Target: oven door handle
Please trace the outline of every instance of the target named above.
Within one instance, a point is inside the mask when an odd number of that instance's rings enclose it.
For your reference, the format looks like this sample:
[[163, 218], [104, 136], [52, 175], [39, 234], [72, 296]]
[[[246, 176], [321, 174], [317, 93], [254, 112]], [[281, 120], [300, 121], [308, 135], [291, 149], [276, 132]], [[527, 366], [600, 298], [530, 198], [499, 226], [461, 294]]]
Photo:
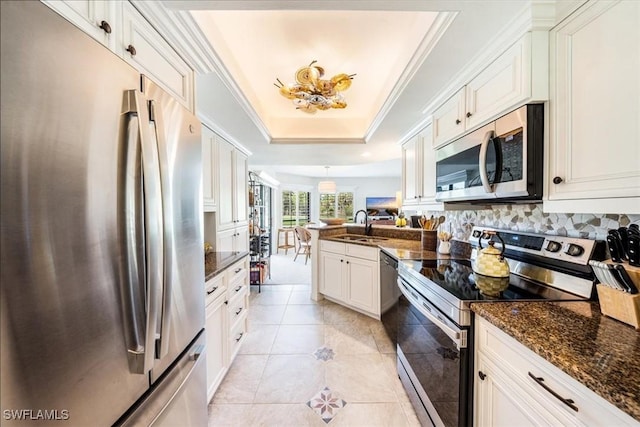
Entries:
[[488, 147], [489, 143], [495, 135], [494, 131], [491, 130], [486, 133], [480, 146], [479, 165], [480, 176], [483, 187], [486, 193], [493, 193], [494, 191], [493, 185], [489, 181], [487, 170], [486, 160]]
[[461, 331], [453, 329], [441, 320], [430, 311], [431, 309], [425, 302], [421, 301], [419, 297], [403, 283], [399, 280], [399, 287], [401, 292], [413, 305], [418, 311], [437, 326], [451, 339], [455, 342], [458, 348], [458, 349], [467, 347], [466, 339], [466, 331]]

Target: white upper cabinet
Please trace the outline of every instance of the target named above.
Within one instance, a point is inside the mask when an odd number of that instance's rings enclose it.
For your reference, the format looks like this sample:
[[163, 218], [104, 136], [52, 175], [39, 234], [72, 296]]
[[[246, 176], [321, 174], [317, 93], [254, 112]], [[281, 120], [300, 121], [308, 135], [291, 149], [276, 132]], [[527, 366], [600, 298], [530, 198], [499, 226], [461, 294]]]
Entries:
[[243, 226], [247, 226], [248, 186], [248, 161], [247, 156], [221, 137], [217, 136], [217, 197], [218, 205], [216, 218], [218, 231]]
[[189, 110], [194, 111], [194, 72], [181, 57], [136, 9], [129, 1], [60, 0], [42, 1], [72, 23], [121, 57], [140, 72], [150, 78], [173, 96]]
[[43, 2], [86, 33], [107, 47], [111, 50], [115, 50], [116, 46], [116, 37], [115, 30], [120, 27], [117, 21], [118, 14], [116, 8], [117, 2], [109, 1], [81, 0], [70, 1], [52, 0], [43, 0]]
[[180, 101], [188, 109], [193, 110], [193, 72], [188, 65], [136, 9], [128, 2], [123, 3], [122, 35], [118, 53], [133, 66], [151, 78]]
[[403, 205], [413, 205], [419, 203], [420, 191], [420, 165], [418, 164], [419, 154], [422, 144], [421, 136], [418, 134], [406, 142], [402, 147], [402, 185]]
[[433, 119], [433, 148], [443, 145], [458, 136], [463, 134], [465, 129], [465, 121], [464, 121], [466, 101], [465, 92], [465, 86], [459, 90], [459, 91], [443, 104], [434, 112]]
[[433, 115], [433, 148], [439, 147], [527, 102], [538, 101], [545, 101], [548, 97], [548, 32], [536, 31], [527, 33], [437, 109]]
[[434, 204], [436, 195], [436, 153], [431, 144], [432, 138], [432, 126], [430, 125], [425, 128], [421, 133], [423, 140], [421, 168], [422, 166], [421, 204]]
[[[432, 147], [432, 125], [429, 125], [402, 145], [402, 183], [403, 205], [415, 207], [423, 207], [427, 209], [441, 209], [442, 203], [435, 202], [436, 188], [436, 160], [435, 151]], [[435, 203], [436, 204], [440, 207], [434, 207]]]
[[550, 137], [548, 154], [547, 195], [543, 209], [549, 212], [640, 213], [640, 1], [595, 1], [587, 3], [551, 31], [551, 61]]

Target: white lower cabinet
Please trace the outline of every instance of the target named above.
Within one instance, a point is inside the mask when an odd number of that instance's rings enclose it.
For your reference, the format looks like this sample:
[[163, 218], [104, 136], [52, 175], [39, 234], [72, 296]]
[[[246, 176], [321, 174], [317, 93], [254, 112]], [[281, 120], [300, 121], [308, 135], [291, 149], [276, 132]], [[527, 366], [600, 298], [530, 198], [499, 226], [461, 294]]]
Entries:
[[638, 422], [604, 399], [481, 317], [476, 316], [475, 329], [474, 410], [474, 425], [487, 427], [502, 426], [537, 426], [544, 425], [567, 426], [638, 426]]
[[377, 318], [380, 318], [379, 261], [378, 262], [379, 252], [377, 248], [334, 242], [320, 241], [320, 279], [319, 288], [321, 293], [333, 300]]
[[[207, 400], [211, 400], [215, 391], [220, 384], [228, 368], [227, 359], [227, 344], [226, 303], [226, 292], [225, 292], [206, 306], [206, 319], [205, 328], [206, 332], [207, 358]], [[220, 284], [222, 281], [222, 274], [213, 279], [219, 278]]]
[[209, 402], [222, 381], [238, 352], [247, 332], [247, 320], [249, 305], [249, 291], [248, 256], [245, 259], [238, 261], [210, 280], [206, 282], [205, 286], [207, 294], [206, 307], [206, 321], [205, 325], [207, 348], [207, 396]]

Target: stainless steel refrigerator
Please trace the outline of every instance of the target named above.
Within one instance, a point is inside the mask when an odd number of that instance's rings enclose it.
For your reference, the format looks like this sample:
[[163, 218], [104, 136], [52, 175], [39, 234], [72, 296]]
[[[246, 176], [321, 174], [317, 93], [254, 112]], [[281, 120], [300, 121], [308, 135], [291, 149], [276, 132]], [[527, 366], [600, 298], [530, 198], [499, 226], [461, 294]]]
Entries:
[[190, 112], [144, 76], [40, 2], [4, 1], [0, 3], [1, 81], [1, 293], [0, 392], [2, 425], [50, 425], [42, 420], [55, 420], [62, 425], [168, 425], [193, 426], [207, 425], [204, 347], [203, 236], [201, 189], [201, 124]]

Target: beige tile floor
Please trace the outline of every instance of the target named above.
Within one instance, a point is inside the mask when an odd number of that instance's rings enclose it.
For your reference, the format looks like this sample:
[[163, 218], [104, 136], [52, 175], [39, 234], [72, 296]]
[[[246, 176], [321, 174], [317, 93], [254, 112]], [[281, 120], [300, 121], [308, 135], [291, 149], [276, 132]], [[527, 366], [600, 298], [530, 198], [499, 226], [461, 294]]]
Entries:
[[[239, 353], [209, 406], [209, 426], [349, 426], [420, 426], [395, 371], [395, 355], [394, 350], [379, 321], [327, 301], [316, 303], [310, 299], [310, 285], [306, 277], [302, 283], [290, 283], [298, 279], [292, 276], [288, 283], [280, 285], [264, 285], [260, 294], [252, 287], [250, 298], [249, 331]], [[324, 412], [326, 421], [307, 404], [323, 402], [316, 399], [325, 388], [324, 403], [329, 402], [334, 409]], [[319, 348], [332, 349], [326, 361], [313, 355]], [[293, 260], [290, 254], [275, 262], [283, 269]]]

